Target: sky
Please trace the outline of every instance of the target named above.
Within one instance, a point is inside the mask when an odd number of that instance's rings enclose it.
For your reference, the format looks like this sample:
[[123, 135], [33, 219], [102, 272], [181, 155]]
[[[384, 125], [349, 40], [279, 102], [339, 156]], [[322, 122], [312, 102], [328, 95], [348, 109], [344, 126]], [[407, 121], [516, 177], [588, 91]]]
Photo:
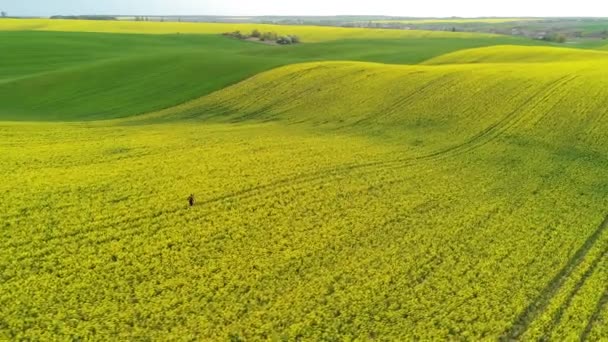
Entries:
[[377, 15], [423, 17], [448, 17], [453, 16], [468, 17], [491, 16], [505, 17], [524, 16], [608, 16], [608, 0], [500, 0], [372, 0], [253, 0], [0, 0], [0, 10], [16, 16], [41, 16], [77, 14], [152, 15], [216, 15], [239, 16], [272, 15]]

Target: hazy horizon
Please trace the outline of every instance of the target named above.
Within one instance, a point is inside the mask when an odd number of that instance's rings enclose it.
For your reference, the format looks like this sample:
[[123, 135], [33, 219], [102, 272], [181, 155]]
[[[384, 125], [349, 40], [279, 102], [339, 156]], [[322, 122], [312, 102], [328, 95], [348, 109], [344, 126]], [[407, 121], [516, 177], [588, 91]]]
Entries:
[[575, 6], [560, 5], [546, 0], [533, 2], [522, 0], [514, 0], [508, 3], [490, 4], [486, 1], [478, 0], [465, 0], [457, 2], [446, 0], [431, 0], [411, 5], [398, 1], [388, 0], [378, 0], [372, 3], [355, 3], [344, 0], [311, 0], [304, 2], [286, 4], [284, 1], [272, 0], [262, 0], [254, 2], [247, 2], [232, 0], [207, 0], [203, 1], [181, 0], [170, 1], [162, 0], [134, 0], [128, 1], [110, 0], [102, 2], [90, 0], [75, 1], [71, 0], [56, 0], [52, 1], [36, 0], [5, 0], [0, 6], [0, 10], [5, 11], [14, 16], [88, 15], [171, 15], [228, 16], [313, 16], [366, 15], [416, 17], [608, 17], [608, 4], [598, 4], [596, 0], [579, 0]]

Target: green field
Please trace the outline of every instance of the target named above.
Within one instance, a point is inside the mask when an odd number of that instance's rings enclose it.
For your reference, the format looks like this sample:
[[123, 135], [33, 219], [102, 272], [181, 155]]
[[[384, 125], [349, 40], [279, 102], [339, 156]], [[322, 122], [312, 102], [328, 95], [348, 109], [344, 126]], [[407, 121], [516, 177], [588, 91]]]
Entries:
[[[49, 23], [0, 20], [0, 36], [9, 48], [0, 57], [0, 226], [0, 340], [600, 340], [608, 337], [608, 140], [608, 55], [602, 51], [535, 46], [536, 41], [472, 34], [450, 37], [448, 33], [374, 31], [337, 29], [296, 27], [301, 32], [333, 32], [334, 37], [282, 48], [222, 37], [205, 25], [187, 24], [188, 34], [136, 34], [133, 23], [98, 23], [104, 33], [68, 31], [94, 31], [96, 22]], [[156, 33], [172, 30], [177, 24], [149, 23]], [[187, 197], [195, 193], [198, 205], [188, 208]]]
[[[333, 28], [262, 26], [261, 30], [301, 34], [305, 43], [297, 46], [279, 47], [228, 39], [217, 34], [164, 34], [146, 35], [97, 33], [32, 31], [0, 31], [0, 37], [8, 53], [0, 54], [0, 120], [52, 120], [65, 121], [103, 119], [130, 116], [173, 106], [209, 93], [269, 69], [288, 64], [310, 61], [333, 60], [367, 61], [385, 63], [417, 63], [442, 54], [462, 49], [501, 44], [532, 44], [527, 40], [507, 37], [465, 34], [450, 37], [450, 33], [425, 32], [421, 33], [386, 30], [386, 37], [373, 30], [359, 39], [354, 39], [348, 29]], [[258, 26], [242, 24], [200, 24], [203, 32], [225, 32], [240, 29], [246, 30]], [[128, 26], [123, 32], [133, 32], [129, 25], [146, 24], [162, 33], [163, 23], [114, 23]], [[29, 27], [27, 20], [8, 20], [11, 29], [23, 29]], [[94, 30], [93, 22], [68, 21], [73, 27]], [[168, 27], [187, 28], [196, 32], [197, 24], [166, 23]], [[316, 36], [338, 40], [313, 42]], [[100, 21], [100, 30], [108, 30], [107, 24]], [[49, 25], [54, 30], [66, 27]], [[8, 26], [0, 19], [0, 28]]]

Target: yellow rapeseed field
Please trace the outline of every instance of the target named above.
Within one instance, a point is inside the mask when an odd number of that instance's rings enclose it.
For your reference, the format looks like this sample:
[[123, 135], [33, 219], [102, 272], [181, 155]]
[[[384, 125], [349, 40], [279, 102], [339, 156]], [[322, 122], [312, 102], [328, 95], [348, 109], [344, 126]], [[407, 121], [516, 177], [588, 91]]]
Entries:
[[492, 46], [482, 48], [462, 50], [440, 56], [429, 60], [423, 63], [428, 65], [451, 64], [480, 63], [536, 63], [586, 61], [608, 61], [608, 52], [591, 50], [586, 50], [569, 48], [545, 47], [511, 46]]
[[[608, 152], [606, 94], [608, 78], [608, 63], [598, 56], [581, 52], [581, 56], [564, 63], [452, 65], [438, 66], [390, 66], [367, 63], [312, 63], [288, 66], [258, 75], [246, 81], [193, 102], [151, 115], [148, 119], [195, 119], [207, 122], [249, 122], [272, 121], [317, 132], [338, 132], [352, 137], [373, 136], [387, 146], [403, 146], [400, 158], [379, 162], [381, 171], [373, 169], [374, 177], [381, 177], [387, 166], [409, 180], [391, 183], [392, 190], [399, 192], [401, 186], [409, 186], [418, 173], [427, 181], [434, 178], [439, 184], [417, 184], [416, 189], [425, 194], [440, 186], [442, 195], [449, 194], [470, 205], [473, 198], [447, 189], [456, 184], [467, 186], [483, 202], [472, 205], [492, 212], [477, 224], [459, 223], [434, 232], [443, 236], [457, 227], [482, 228], [503, 247], [517, 245], [529, 252], [532, 239], [559, 239], [555, 248], [542, 243], [538, 247], [543, 260], [524, 257], [513, 250], [500, 254], [509, 265], [519, 270], [538, 267], [538, 271], [510, 278], [508, 268], [481, 276], [476, 281], [492, 277], [491, 286], [482, 286], [484, 294], [471, 294], [478, 302], [500, 288], [499, 279], [511, 279], [528, 284], [532, 301], [523, 294], [519, 303], [512, 302], [512, 288], [494, 300], [514, 304], [513, 309], [485, 308], [470, 318], [481, 325], [445, 335], [419, 321], [408, 329], [423, 326], [428, 335], [418, 331], [406, 336], [422, 338], [464, 336], [476, 339], [486, 336], [520, 337], [532, 340], [548, 336], [556, 339], [607, 336], [602, 320], [607, 316], [605, 283], [608, 279], [608, 237], [605, 207], [608, 186], [601, 173], [608, 162], [603, 156]], [[509, 310], [520, 313], [509, 328], [499, 325], [489, 327], [489, 321], [495, 323]], [[481, 258], [486, 262], [498, 246], [478, 241], [475, 246], [488, 253]], [[511, 234], [521, 233], [518, 242], [507, 242], [499, 234]], [[531, 264], [514, 266], [512, 258], [529, 259]], [[569, 233], [576, 241], [569, 248], [562, 244]], [[590, 210], [587, 215], [573, 208], [575, 202]], [[507, 209], [517, 197], [524, 201], [514, 209]], [[542, 270], [562, 270], [552, 279]], [[440, 293], [450, 287], [444, 284], [432, 288]], [[501, 194], [506, 196], [501, 204], [491, 205]], [[460, 166], [448, 171], [441, 168], [454, 163]], [[469, 259], [459, 257], [459, 263], [469, 264]], [[469, 169], [478, 162], [481, 169]], [[452, 202], [444, 198], [437, 205]], [[493, 222], [494, 215], [506, 215]], [[442, 299], [453, 300], [456, 293]], [[462, 313], [451, 313], [462, 320]], [[543, 208], [549, 197], [552, 204]]]
[[315, 26], [290, 26], [259, 24], [217, 23], [185, 23], [117, 21], [69, 20], [47, 19], [2, 19], [0, 23], [0, 30], [67, 31], [117, 33], [158, 34], [173, 34], [177, 33], [190, 34], [218, 34], [236, 31], [247, 33], [255, 29], [265, 32], [275, 32], [281, 34], [298, 35], [304, 42], [317, 42], [350, 39], [369, 39], [380, 38], [387, 39], [433, 37], [440, 38], [463, 38], [494, 37], [494, 35], [473, 33], [430, 31], [418, 31], [381, 29], [373, 30], [358, 28], [325, 27]]
[[[608, 178], [608, 63], [595, 55], [559, 63], [496, 63], [402, 66], [349, 62], [321, 62], [292, 65], [268, 71], [188, 103], [135, 118], [85, 123], [0, 123], [0, 339], [7, 340], [523, 340], [599, 340], [608, 336]], [[193, 208], [187, 202], [191, 193], [197, 199]], [[64, 22], [68, 25], [94, 25], [98, 23]], [[131, 25], [120, 32], [146, 27]]]

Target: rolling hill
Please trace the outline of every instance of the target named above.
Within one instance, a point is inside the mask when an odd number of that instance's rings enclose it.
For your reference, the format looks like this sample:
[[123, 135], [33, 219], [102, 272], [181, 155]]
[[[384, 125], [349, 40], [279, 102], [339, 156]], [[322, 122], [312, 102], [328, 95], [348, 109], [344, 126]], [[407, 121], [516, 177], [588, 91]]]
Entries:
[[[531, 44], [535, 42], [504, 37], [476, 35], [452, 36], [447, 33], [415, 32], [396, 33], [390, 30], [359, 34], [360, 30], [306, 27], [293, 27], [296, 30], [316, 32], [326, 30], [328, 38], [337, 39], [315, 43], [306, 41], [298, 46], [280, 47], [235, 40], [220, 36], [217, 32], [224, 32], [234, 28], [209, 24], [176, 24], [178, 28], [183, 26], [205, 34], [162, 34], [154, 35], [126, 34], [130, 25], [141, 30], [167, 30], [175, 24], [168, 23], [115, 23], [75, 21], [0, 20], [0, 35], [7, 52], [0, 55], [0, 118], [6, 120], [42, 120], [65, 121], [90, 120], [131, 116], [170, 107], [223, 88], [259, 73], [279, 66], [310, 61], [345, 60], [399, 64], [418, 63], [441, 54], [463, 49], [499, 44]], [[84, 26], [93, 30], [96, 24], [122, 34], [39, 31], [1, 31], [2, 29], [21, 30], [36, 28], [36, 30], [76, 30]], [[293, 28], [277, 26], [270, 28], [279, 32]], [[340, 32], [344, 37], [331, 32]]]
[[493, 46], [475, 49], [461, 50], [436, 57], [424, 62], [423, 64], [431, 65], [450, 64], [491, 63], [537, 63], [587, 61], [604, 61], [608, 60], [608, 53], [601, 51], [566, 48], [548, 47], [500, 46]]
[[[431, 134], [443, 134], [451, 140], [472, 135], [519, 113], [542, 114], [536, 117], [530, 115], [528, 124], [537, 129], [548, 129], [539, 135], [563, 134], [573, 122], [587, 122], [584, 116], [604, 112], [605, 100], [604, 92], [608, 61], [600, 59], [579, 62], [535, 64], [498, 64], [422, 66], [392, 66], [379, 64], [348, 62], [326, 62], [291, 65], [257, 75], [245, 81], [183, 105], [153, 114], [153, 118], [175, 119], [192, 118], [214, 122], [277, 122], [330, 131], [335, 130], [397, 138], [408, 136], [415, 140]], [[562, 118], [558, 122], [548, 114]], [[565, 127], [554, 127], [559, 122]]]

